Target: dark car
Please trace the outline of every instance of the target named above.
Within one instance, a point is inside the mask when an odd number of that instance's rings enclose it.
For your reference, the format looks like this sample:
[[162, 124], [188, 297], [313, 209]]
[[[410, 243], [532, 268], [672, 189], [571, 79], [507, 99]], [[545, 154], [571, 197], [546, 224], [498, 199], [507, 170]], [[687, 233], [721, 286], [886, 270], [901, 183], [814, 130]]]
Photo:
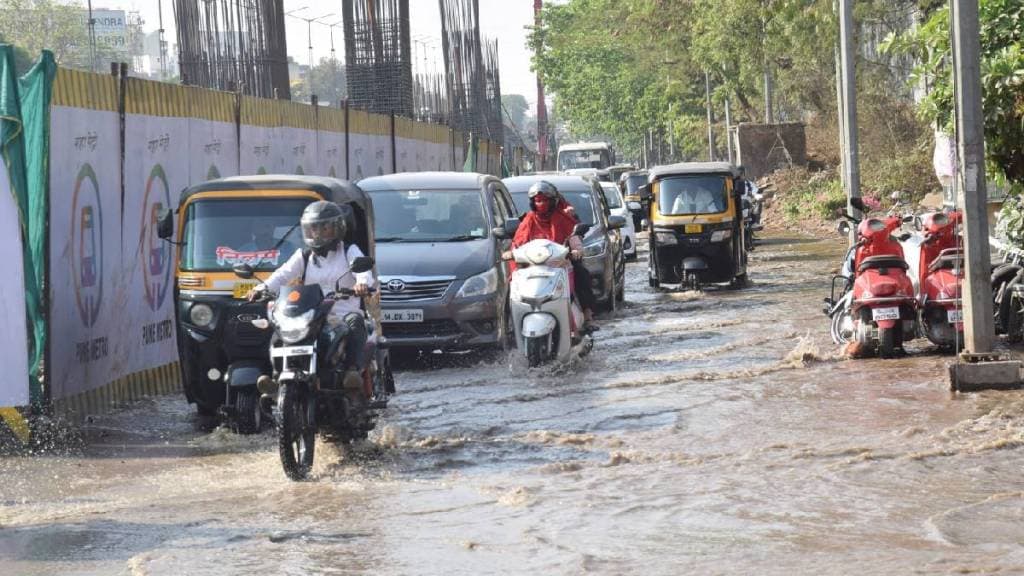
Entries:
[[378, 268], [380, 272], [383, 332], [391, 346], [429, 350], [444, 350], [507, 345], [512, 339], [508, 319], [508, 264], [501, 260], [501, 253], [508, 248], [519, 221], [507, 189], [497, 177], [472, 173], [452, 172], [422, 172], [389, 175], [363, 179], [358, 185], [371, 196], [374, 205]]
[[614, 307], [613, 294], [617, 301], [622, 301], [624, 294], [624, 278], [625, 264], [620, 232], [625, 223], [624, 217], [611, 215], [599, 182], [593, 179], [566, 175], [536, 175], [505, 178], [504, 182], [512, 196], [519, 214], [525, 214], [529, 209], [528, 191], [531, 185], [540, 180], [551, 182], [573, 207], [580, 221], [591, 226], [584, 238], [584, 264], [591, 274], [595, 296], [603, 306], [610, 308]]

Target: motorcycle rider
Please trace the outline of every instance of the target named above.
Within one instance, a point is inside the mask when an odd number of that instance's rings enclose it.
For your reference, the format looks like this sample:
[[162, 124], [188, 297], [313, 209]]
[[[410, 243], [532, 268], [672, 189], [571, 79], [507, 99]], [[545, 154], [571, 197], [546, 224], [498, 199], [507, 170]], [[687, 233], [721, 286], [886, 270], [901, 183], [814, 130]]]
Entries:
[[574, 232], [577, 220], [568, 214], [565, 206], [569, 204], [563, 199], [555, 186], [547, 181], [542, 180], [533, 184], [528, 191], [530, 209], [521, 222], [512, 241], [512, 248], [517, 248], [535, 239], [544, 239], [560, 244], [568, 244], [570, 251], [570, 259], [573, 263], [575, 277], [574, 292], [584, 313], [586, 324], [592, 325], [595, 300], [590, 283], [590, 277], [581, 263], [582, 257], [582, 241]]
[[358, 389], [362, 387], [361, 372], [364, 366], [364, 349], [368, 338], [360, 297], [367, 295], [375, 282], [372, 271], [351, 274], [350, 263], [364, 254], [356, 244], [346, 246], [343, 240], [347, 232], [347, 220], [352, 208], [329, 201], [319, 201], [310, 204], [303, 212], [300, 221], [305, 250], [298, 250], [265, 281], [249, 292], [247, 299], [254, 300], [263, 292], [278, 292], [282, 287], [293, 284], [308, 285], [318, 284], [326, 295], [338, 286], [349, 288], [360, 298], [337, 299], [328, 317], [325, 332], [329, 342], [334, 342], [339, 336], [341, 324], [347, 325], [345, 375], [342, 383], [346, 389]]

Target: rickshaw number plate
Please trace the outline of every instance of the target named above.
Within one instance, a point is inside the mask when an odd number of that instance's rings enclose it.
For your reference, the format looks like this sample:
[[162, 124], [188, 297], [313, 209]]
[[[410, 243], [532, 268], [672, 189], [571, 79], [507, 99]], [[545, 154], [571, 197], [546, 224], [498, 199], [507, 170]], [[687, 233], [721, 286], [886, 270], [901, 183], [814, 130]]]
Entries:
[[703, 229], [701, 224], [685, 224], [684, 227], [684, 233], [688, 234], [695, 233], [702, 233]]
[[257, 286], [258, 282], [235, 282], [233, 289], [233, 297], [236, 299], [243, 299], [249, 291]]
[[420, 323], [424, 321], [424, 314], [422, 309], [382, 310], [382, 311], [382, 322], [387, 323], [411, 323], [413, 322]]
[[898, 320], [900, 317], [900, 311], [898, 307], [889, 307], [885, 308], [876, 308], [872, 309], [872, 318], [874, 321], [885, 320]]
[[961, 309], [951, 309], [947, 311], [947, 319], [950, 324], [957, 324], [963, 322], [963, 313]]

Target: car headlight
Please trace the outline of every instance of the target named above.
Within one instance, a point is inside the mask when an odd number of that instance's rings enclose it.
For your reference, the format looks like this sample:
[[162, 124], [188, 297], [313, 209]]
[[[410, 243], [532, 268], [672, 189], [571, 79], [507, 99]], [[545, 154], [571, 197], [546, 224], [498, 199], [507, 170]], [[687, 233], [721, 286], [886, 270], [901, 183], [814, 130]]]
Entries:
[[306, 338], [309, 332], [310, 323], [315, 315], [315, 309], [311, 309], [299, 316], [295, 317], [288, 317], [279, 313], [274, 313], [274, 319], [278, 332], [285, 343], [292, 344]]
[[665, 245], [674, 245], [678, 244], [678, 239], [676, 235], [672, 232], [656, 232], [655, 236], [657, 243]]
[[607, 246], [607, 240], [602, 237], [597, 241], [583, 246], [583, 257], [596, 257], [604, 254]]
[[206, 328], [211, 326], [213, 322], [214, 316], [212, 308], [209, 305], [201, 303], [197, 303], [192, 306], [189, 312], [189, 317], [192, 323], [197, 326], [202, 328]]
[[458, 292], [456, 297], [461, 298], [490, 295], [496, 292], [498, 288], [498, 273], [496, 268], [491, 268], [485, 272], [471, 277], [466, 280]]
[[713, 232], [710, 238], [710, 242], [719, 242], [730, 239], [732, 234], [732, 230], [727, 229], [725, 230], [718, 230]]

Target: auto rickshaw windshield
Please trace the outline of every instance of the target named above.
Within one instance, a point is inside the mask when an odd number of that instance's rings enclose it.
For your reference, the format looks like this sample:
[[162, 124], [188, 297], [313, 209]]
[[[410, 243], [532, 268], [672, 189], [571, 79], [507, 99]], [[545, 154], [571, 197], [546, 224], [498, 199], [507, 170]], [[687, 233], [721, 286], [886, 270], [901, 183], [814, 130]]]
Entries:
[[624, 181], [625, 183], [625, 193], [628, 195], [636, 194], [641, 187], [647, 184], [648, 178], [647, 174], [636, 174], [628, 176]]
[[728, 207], [725, 177], [713, 175], [671, 177], [660, 180], [658, 184], [658, 198], [659, 212], [665, 216], [673, 216], [703, 214], [714, 214], [726, 211]]
[[[250, 198], [238, 199], [212, 198], [193, 201], [187, 208], [180, 267], [184, 271], [227, 271], [237, 264], [249, 264], [256, 270], [273, 270], [286, 261], [302, 244], [301, 234], [296, 226], [304, 209], [312, 200], [308, 198]], [[286, 234], [288, 238], [280, 242]]]

